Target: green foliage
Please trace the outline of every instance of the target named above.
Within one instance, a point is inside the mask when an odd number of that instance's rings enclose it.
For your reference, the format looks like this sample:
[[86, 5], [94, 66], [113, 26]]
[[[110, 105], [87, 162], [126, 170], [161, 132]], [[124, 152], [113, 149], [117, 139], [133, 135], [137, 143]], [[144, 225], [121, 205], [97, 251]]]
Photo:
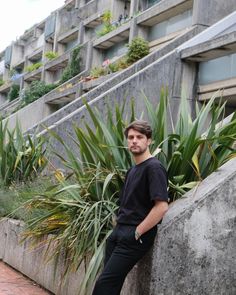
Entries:
[[97, 31], [96, 33], [98, 37], [99, 37], [103, 36], [112, 31], [117, 27], [113, 25], [112, 26], [111, 20], [112, 22], [112, 15], [110, 10], [106, 10], [108, 11], [105, 11], [102, 17], [103, 26], [102, 26], [101, 30]]
[[95, 67], [93, 68], [92, 68], [90, 72], [90, 76], [93, 78], [97, 78], [104, 75], [107, 75], [108, 73], [106, 69], [102, 67]]
[[27, 72], [31, 72], [38, 69], [42, 66], [42, 62], [38, 62], [36, 63], [35, 63], [26, 67], [25, 70]]
[[101, 37], [107, 34], [112, 31], [117, 27], [111, 24], [104, 24], [101, 30], [97, 31], [96, 34], [98, 37]]
[[96, 67], [92, 68], [90, 72], [90, 76], [93, 78], [97, 78], [102, 76], [105, 75], [117, 72], [118, 71], [126, 68], [130, 65], [127, 63], [127, 59], [124, 57], [119, 60], [115, 62], [108, 64], [108, 66], [104, 67]]
[[13, 101], [15, 99], [19, 97], [20, 85], [16, 84], [12, 84], [12, 85], [8, 94], [7, 97], [9, 101]]
[[81, 64], [81, 59], [80, 54], [81, 46], [77, 46], [77, 47], [73, 49], [70, 62], [69, 63], [65, 69], [62, 74], [62, 76], [60, 80], [60, 83], [63, 83], [72, 78], [78, 74], [80, 73], [81, 69], [80, 62]]
[[53, 51], [49, 51], [45, 52], [44, 56], [49, 60], [51, 60], [58, 57], [58, 53]]
[[132, 40], [131, 44], [128, 45], [127, 60], [128, 63], [132, 63], [142, 58], [148, 54], [149, 54], [149, 45], [147, 41], [140, 37], [137, 37]]
[[4, 86], [5, 81], [2, 79], [0, 79], [0, 88], [3, 84]]
[[0, 178], [3, 185], [8, 186], [14, 182], [23, 182], [34, 179], [37, 175], [37, 173], [42, 171], [46, 164], [46, 160], [44, 156], [45, 150], [44, 145], [45, 143], [42, 137], [33, 137], [29, 136], [25, 137], [24, 136], [18, 124], [16, 126], [12, 131], [7, 128], [7, 123], [3, 124], [0, 120]]
[[22, 98], [24, 105], [24, 106], [36, 100], [52, 90], [58, 85], [54, 84], [45, 84], [45, 82], [41, 81], [33, 81], [28, 89], [26, 89], [24, 93]]
[[[121, 106], [116, 105], [113, 110], [107, 105], [107, 119], [97, 110], [86, 104], [93, 127], [84, 122], [84, 128], [74, 126], [75, 136], [72, 140], [78, 147], [80, 154], [80, 159], [71, 150], [64, 140], [55, 133], [49, 130], [50, 134], [64, 147], [67, 157], [56, 154], [65, 166], [72, 171], [73, 177], [69, 181], [63, 178], [58, 186], [49, 187], [44, 193], [28, 202], [26, 207], [37, 213], [29, 222], [25, 237], [41, 237], [46, 234], [55, 234], [50, 236], [52, 242], [56, 241], [55, 255], [62, 252], [66, 254], [67, 270], [77, 269], [83, 259], [89, 258], [85, 276], [79, 294], [90, 294], [89, 291], [102, 264], [103, 252], [106, 238], [112, 228], [113, 215], [117, 207], [116, 202], [118, 192], [122, 186], [125, 173], [132, 164], [132, 159], [126, 147], [126, 140], [123, 133], [125, 126], [136, 117], [132, 101], [130, 111], [131, 115], [128, 121], [124, 116], [126, 103]], [[150, 148], [153, 156], [158, 157], [166, 167], [169, 177], [169, 193], [172, 200], [177, 199], [228, 160], [236, 155], [236, 151], [232, 147], [236, 137], [236, 112], [232, 117], [231, 121], [225, 125], [217, 125], [224, 113], [224, 106], [218, 106], [214, 104], [214, 97], [200, 109], [196, 108], [196, 118], [192, 119], [189, 114], [186, 98], [182, 97], [177, 124], [171, 130], [167, 130], [169, 114], [167, 92], [162, 90], [160, 101], [156, 108], [145, 98], [147, 118], [153, 129], [153, 142]], [[207, 122], [211, 114], [211, 123]]]
[[40, 177], [36, 178], [31, 181], [26, 181], [22, 183], [17, 183], [13, 182], [10, 186], [5, 186], [0, 182], [0, 217], [10, 216], [12, 218], [20, 220], [25, 221], [33, 217], [27, 214], [28, 212], [25, 207], [24, 204], [31, 199], [33, 194], [37, 191], [38, 194], [45, 191], [47, 187], [51, 185], [51, 178], [44, 177]]
[[110, 24], [112, 20], [112, 14], [110, 10], [105, 10], [107, 11], [104, 11], [102, 18], [102, 20], [104, 24], [109, 23]]
[[117, 62], [115, 63], [110, 63], [108, 66], [109, 71], [112, 73], [119, 71], [120, 67], [119, 69], [119, 66]]

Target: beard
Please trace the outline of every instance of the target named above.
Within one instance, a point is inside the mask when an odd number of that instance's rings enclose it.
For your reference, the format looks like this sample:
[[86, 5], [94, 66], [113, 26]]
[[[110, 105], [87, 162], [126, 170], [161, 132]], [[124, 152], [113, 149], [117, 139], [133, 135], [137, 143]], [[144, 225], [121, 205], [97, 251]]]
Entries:
[[134, 156], [138, 156], [144, 154], [146, 152], [147, 148], [147, 147], [142, 148], [138, 146], [134, 146], [136, 147], [132, 147], [131, 146], [130, 151]]

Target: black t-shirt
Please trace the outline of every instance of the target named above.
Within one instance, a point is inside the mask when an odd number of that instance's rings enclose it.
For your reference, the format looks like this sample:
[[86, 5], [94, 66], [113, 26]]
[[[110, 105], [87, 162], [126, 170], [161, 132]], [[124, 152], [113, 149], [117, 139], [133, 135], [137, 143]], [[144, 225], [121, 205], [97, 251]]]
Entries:
[[120, 197], [120, 207], [118, 213], [117, 219], [117, 223], [124, 224], [134, 225], [138, 225], [148, 214], [154, 205], [154, 200], [168, 201], [167, 184], [167, 174], [165, 169], [160, 162], [160, 161], [153, 157], [148, 159], [137, 165], [129, 169], [126, 175], [124, 186], [121, 192]]

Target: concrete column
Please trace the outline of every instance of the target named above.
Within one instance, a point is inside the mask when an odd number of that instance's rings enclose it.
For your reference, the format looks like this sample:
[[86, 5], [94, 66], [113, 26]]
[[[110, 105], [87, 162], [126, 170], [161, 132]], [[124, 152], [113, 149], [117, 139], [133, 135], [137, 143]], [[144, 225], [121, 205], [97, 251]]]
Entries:
[[235, 0], [229, 0], [225, 1], [219, 0], [194, 0], [193, 9], [193, 25], [200, 25], [209, 26], [215, 23], [229, 14], [235, 10], [236, 8]]
[[57, 43], [59, 31], [60, 25], [60, 18], [59, 11], [57, 11], [56, 14], [56, 20], [55, 29], [54, 38], [53, 47], [53, 51], [57, 51], [58, 49], [58, 41]]
[[129, 44], [133, 39], [134, 38], [138, 35], [138, 30], [136, 18], [132, 18], [130, 22], [130, 29], [129, 40]]
[[181, 88], [184, 93], [187, 97], [189, 99], [194, 99], [196, 96], [197, 78], [197, 63], [193, 62], [186, 62], [182, 61], [182, 65], [183, 69], [182, 75]]
[[112, 2], [112, 8], [111, 10], [112, 14], [112, 18], [115, 22], [116, 21], [120, 18], [119, 17], [121, 14], [124, 15], [124, 9], [125, 3], [124, 1], [114, 0]]
[[85, 70], [90, 70], [93, 63], [94, 56], [95, 58], [96, 56], [96, 49], [93, 48], [93, 43], [91, 40], [89, 43], [88, 41], [87, 52], [85, 67]]
[[137, 0], [131, 0], [130, 5], [130, 17], [134, 16], [138, 11], [139, 9], [139, 1]]
[[79, 25], [78, 39], [78, 43], [81, 44], [83, 44], [84, 40], [84, 38], [85, 30], [84, 25], [82, 20]]

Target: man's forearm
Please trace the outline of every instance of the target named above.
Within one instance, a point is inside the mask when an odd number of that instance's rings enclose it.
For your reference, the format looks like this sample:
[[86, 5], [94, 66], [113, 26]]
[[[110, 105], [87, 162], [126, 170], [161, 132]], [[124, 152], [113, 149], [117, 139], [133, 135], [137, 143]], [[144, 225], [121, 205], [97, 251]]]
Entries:
[[146, 217], [137, 227], [136, 230], [137, 232], [140, 236], [149, 230], [153, 227], [161, 220], [168, 209], [168, 203], [163, 201], [164, 202], [157, 202]]

